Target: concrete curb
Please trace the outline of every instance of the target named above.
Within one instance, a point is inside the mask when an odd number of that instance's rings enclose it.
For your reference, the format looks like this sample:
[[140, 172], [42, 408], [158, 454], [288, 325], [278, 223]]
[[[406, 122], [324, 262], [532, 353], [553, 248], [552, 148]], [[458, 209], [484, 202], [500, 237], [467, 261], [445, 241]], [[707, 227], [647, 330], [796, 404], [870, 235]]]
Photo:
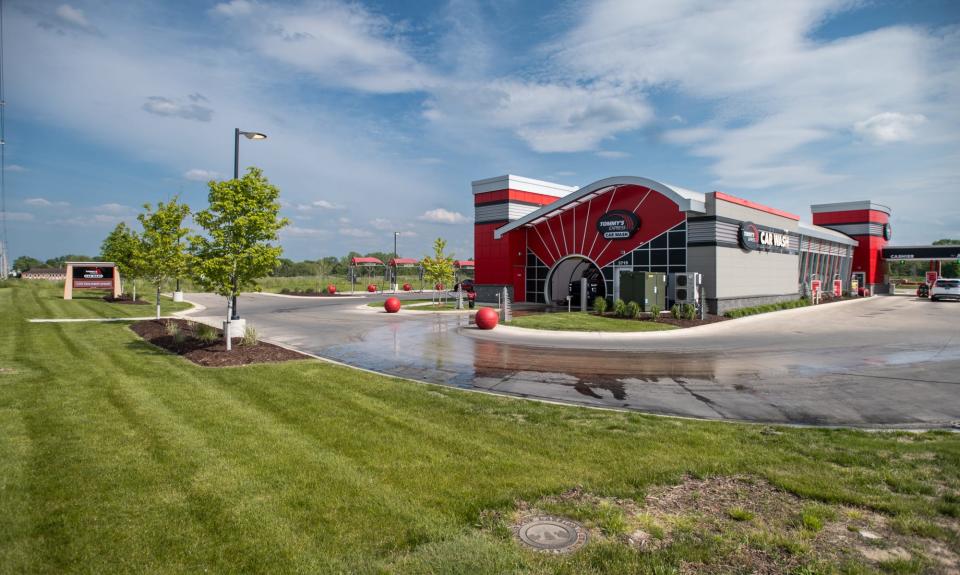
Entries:
[[[623, 343], [681, 339], [715, 333], [721, 333], [742, 328], [753, 323], [770, 321], [774, 318], [782, 319], [805, 313], [821, 312], [834, 306], [846, 305], [875, 300], [877, 296], [870, 298], [859, 298], [815, 306], [809, 306], [753, 315], [695, 327], [647, 332], [595, 332], [548, 330], [501, 325], [492, 330], [484, 330], [460, 328], [460, 333], [466, 336], [484, 340], [505, 343], [527, 344], [542, 347], [551, 340], [581, 343], [583, 349], [610, 350], [603, 346], [604, 342], [624, 344]], [[524, 341], [533, 336], [540, 341]]]

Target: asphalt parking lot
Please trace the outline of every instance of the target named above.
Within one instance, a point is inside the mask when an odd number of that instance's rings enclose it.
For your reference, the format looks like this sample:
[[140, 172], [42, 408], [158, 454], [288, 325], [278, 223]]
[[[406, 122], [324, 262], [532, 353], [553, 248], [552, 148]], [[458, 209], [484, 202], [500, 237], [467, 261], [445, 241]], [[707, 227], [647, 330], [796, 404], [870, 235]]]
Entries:
[[[395, 315], [364, 307], [370, 298], [300, 298], [245, 294], [239, 301], [240, 314], [256, 327], [261, 337], [326, 358], [396, 376], [494, 393], [569, 403], [699, 418], [792, 424], [916, 428], [950, 427], [960, 420], [960, 302], [931, 302], [906, 296], [876, 297], [864, 300], [775, 313], [673, 332], [587, 336], [500, 328], [484, 333], [470, 326], [468, 315], [404, 311]], [[212, 318], [226, 308], [223, 298], [206, 294], [190, 294], [187, 299], [208, 307], [189, 315]]]

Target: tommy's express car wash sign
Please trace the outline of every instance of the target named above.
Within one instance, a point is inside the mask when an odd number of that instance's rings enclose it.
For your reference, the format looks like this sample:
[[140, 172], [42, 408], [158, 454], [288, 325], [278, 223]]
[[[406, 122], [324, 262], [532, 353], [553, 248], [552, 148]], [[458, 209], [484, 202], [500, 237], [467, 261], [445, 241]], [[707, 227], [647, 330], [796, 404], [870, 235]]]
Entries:
[[101, 266], [74, 266], [72, 276], [72, 285], [74, 289], [113, 289], [114, 285], [114, 267]]
[[739, 242], [742, 248], [749, 251], [761, 250], [766, 251], [785, 252], [789, 250], [790, 244], [790, 237], [788, 233], [784, 231], [779, 231], [759, 226], [751, 222], [741, 222], [739, 229]]
[[635, 213], [624, 210], [614, 210], [601, 215], [597, 221], [596, 228], [603, 238], [608, 240], [617, 239], [624, 239], [632, 237], [640, 228], [640, 222], [639, 218]]

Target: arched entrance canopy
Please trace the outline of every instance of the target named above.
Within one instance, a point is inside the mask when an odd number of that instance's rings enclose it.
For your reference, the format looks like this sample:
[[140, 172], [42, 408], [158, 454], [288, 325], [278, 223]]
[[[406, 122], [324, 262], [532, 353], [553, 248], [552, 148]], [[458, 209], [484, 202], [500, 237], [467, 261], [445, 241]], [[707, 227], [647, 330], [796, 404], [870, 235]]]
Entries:
[[617, 176], [603, 179], [575, 191], [541, 208], [494, 231], [494, 238], [499, 239], [505, 234], [515, 229], [526, 226], [531, 226], [553, 217], [614, 189], [619, 186], [630, 185], [645, 187], [661, 194], [675, 203], [682, 212], [705, 213], [705, 194], [666, 184], [645, 178], [632, 176]]

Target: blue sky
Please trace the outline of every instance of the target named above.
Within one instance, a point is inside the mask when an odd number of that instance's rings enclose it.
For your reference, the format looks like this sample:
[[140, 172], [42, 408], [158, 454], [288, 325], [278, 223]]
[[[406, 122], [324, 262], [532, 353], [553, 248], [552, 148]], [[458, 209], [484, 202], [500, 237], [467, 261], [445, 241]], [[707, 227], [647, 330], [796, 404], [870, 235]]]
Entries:
[[284, 214], [293, 222], [281, 235], [287, 257], [298, 259], [391, 249], [393, 231], [401, 231], [400, 255], [423, 256], [433, 238], [443, 235], [459, 258], [472, 255], [472, 180], [510, 173], [580, 186], [611, 175], [643, 176], [703, 192], [719, 190], [800, 214], [808, 222], [811, 203], [868, 199], [893, 207], [894, 244], [914, 244], [960, 235], [960, 2], [631, 0], [590, 2], [473, 1], [426, 2], [261, 1], [191, 2], [13, 0], [5, 3], [7, 204], [11, 254], [47, 258], [66, 253], [96, 253], [104, 236], [120, 221], [134, 222], [139, 206], [178, 194], [196, 210], [205, 207], [206, 180], [231, 175], [233, 127], [266, 132], [268, 141], [241, 141], [241, 166], [258, 165], [281, 190]]

